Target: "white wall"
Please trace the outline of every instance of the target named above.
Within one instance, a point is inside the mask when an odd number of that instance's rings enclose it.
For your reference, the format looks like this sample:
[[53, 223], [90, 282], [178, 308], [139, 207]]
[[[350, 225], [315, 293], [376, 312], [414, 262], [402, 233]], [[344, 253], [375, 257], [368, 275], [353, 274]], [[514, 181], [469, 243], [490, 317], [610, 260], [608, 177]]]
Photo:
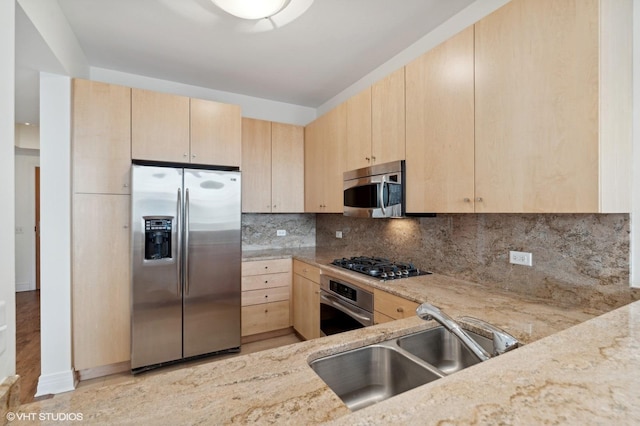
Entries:
[[16, 147], [34, 150], [39, 150], [39, 127], [36, 125], [29, 125], [18, 123], [16, 123], [15, 128], [15, 145]]
[[39, 150], [16, 149], [15, 162], [15, 277], [16, 291], [22, 291], [35, 290], [36, 286], [35, 267], [35, 169], [40, 163]]
[[226, 103], [240, 105], [242, 109], [242, 116], [252, 118], [298, 125], [305, 125], [316, 118], [316, 110], [312, 108], [227, 92], [164, 80], [94, 67], [90, 68], [90, 79], [93, 80], [137, 88], [145, 89]]
[[633, 61], [633, 74], [634, 78], [633, 99], [634, 108], [633, 117], [633, 201], [631, 220], [631, 285], [634, 287], [640, 287], [640, 0], [633, 0], [633, 18], [634, 22], [633, 47], [634, 56]]
[[2, 0], [0, 4], [0, 199], [2, 203], [0, 210], [0, 326], [0, 383], [5, 378], [15, 374], [15, 268], [14, 199], [14, 131], [15, 114], [14, 107], [15, 91], [14, 87], [15, 75], [15, 1]]
[[72, 365], [71, 327], [71, 161], [70, 139], [71, 125], [71, 82], [69, 77], [42, 73], [40, 77], [41, 207], [41, 371], [36, 396], [59, 393], [71, 390], [75, 387]]

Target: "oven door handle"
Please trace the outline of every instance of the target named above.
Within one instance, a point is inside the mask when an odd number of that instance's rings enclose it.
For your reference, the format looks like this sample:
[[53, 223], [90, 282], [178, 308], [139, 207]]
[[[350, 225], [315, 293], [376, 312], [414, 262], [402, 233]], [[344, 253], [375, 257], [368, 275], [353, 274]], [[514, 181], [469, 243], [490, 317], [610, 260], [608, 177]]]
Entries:
[[372, 321], [371, 317], [364, 316], [359, 313], [352, 310], [347, 307], [336, 298], [329, 294], [322, 292], [320, 296], [322, 300], [328, 302], [331, 306], [356, 319], [364, 325], [371, 325]]

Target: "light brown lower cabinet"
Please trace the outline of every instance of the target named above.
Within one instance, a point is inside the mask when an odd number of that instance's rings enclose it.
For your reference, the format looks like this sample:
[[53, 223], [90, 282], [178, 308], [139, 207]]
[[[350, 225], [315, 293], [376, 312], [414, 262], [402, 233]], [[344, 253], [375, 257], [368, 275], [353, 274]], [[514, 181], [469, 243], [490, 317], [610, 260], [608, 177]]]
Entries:
[[284, 329], [291, 327], [291, 259], [275, 259], [271, 260], [245, 261], [242, 265], [242, 290], [241, 333], [242, 337]]
[[294, 259], [293, 266], [293, 326], [300, 336], [307, 340], [320, 337], [320, 270], [316, 267]]
[[416, 310], [419, 304], [417, 303], [389, 293], [378, 289], [374, 289], [374, 323], [377, 324], [410, 317], [416, 315]]
[[[83, 370], [130, 361], [130, 261], [129, 232], [130, 200], [129, 195], [95, 194], [73, 194], [73, 240], [72, 253], [73, 257], [72, 278], [73, 359], [75, 370]], [[96, 224], [100, 224], [99, 233]]]

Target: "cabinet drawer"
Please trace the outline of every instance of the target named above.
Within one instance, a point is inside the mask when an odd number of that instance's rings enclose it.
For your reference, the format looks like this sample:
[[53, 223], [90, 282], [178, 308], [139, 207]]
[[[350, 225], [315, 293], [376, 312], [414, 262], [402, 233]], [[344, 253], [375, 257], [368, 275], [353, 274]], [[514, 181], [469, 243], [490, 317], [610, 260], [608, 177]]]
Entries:
[[241, 281], [242, 283], [241, 287], [242, 291], [246, 291], [270, 288], [279, 287], [289, 287], [291, 283], [291, 275], [288, 271], [284, 273], [268, 274], [261, 275], [243, 276]]
[[289, 327], [290, 323], [289, 301], [282, 301], [280, 302], [268, 303], [242, 307], [242, 336], [246, 336], [265, 332], [283, 329]]
[[378, 311], [374, 311], [374, 325], [379, 324], [395, 321], [395, 318], [393, 318]]
[[416, 315], [415, 311], [417, 310], [418, 304], [414, 302], [391, 294], [380, 290], [374, 289], [374, 309], [379, 312], [394, 319], [400, 319], [410, 317]]
[[320, 281], [320, 269], [307, 263], [296, 260], [293, 261], [293, 272], [306, 278], [317, 283], [321, 282]]
[[242, 276], [251, 276], [256, 275], [289, 272], [291, 271], [291, 259], [280, 259], [257, 261], [248, 261], [242, 262]]
[[258, 290], [242, 291], [242, 306], [246, 306], [282, 301], [289, 301], [289, 287], [275, 287], [277, 288], [260, 289]]

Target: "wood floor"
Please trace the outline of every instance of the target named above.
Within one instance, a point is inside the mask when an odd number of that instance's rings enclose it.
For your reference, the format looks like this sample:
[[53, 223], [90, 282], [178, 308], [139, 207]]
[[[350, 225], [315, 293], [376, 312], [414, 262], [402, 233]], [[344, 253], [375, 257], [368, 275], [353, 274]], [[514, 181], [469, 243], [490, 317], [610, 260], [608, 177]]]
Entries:
[[[40, 291], [16, 292], [16, 372], [21, 378], [20, 402], [24, 404], [34, 401], [34, 396], [37, 390], [37, 385], [40, 374], [41, 359], [40, 354]], [[223, 359], [296, 343], [301, 341], [296, 334], [292, 333], [283, 336], [242, 344], [240, 354], [231, 354], [208, 358], [163, 368], [143, 374], [139, 377], [149, 377], [153, 375], [195, 364], [212, 362]], [[80, 382], [78, 387], [103, 386], [127, 382], [133, 378], [130, 372], [126, 372]], [[51, 396], [41, 397], [46, 398]]]
[[20, 376], [20, 400], [22, 404], [33, 401], [37, 388], [37, 384], [40, 373], [41, 362], [40, 353], [40, 290], [34, 290], [36, 291], [16, 292], [16, 374]]

